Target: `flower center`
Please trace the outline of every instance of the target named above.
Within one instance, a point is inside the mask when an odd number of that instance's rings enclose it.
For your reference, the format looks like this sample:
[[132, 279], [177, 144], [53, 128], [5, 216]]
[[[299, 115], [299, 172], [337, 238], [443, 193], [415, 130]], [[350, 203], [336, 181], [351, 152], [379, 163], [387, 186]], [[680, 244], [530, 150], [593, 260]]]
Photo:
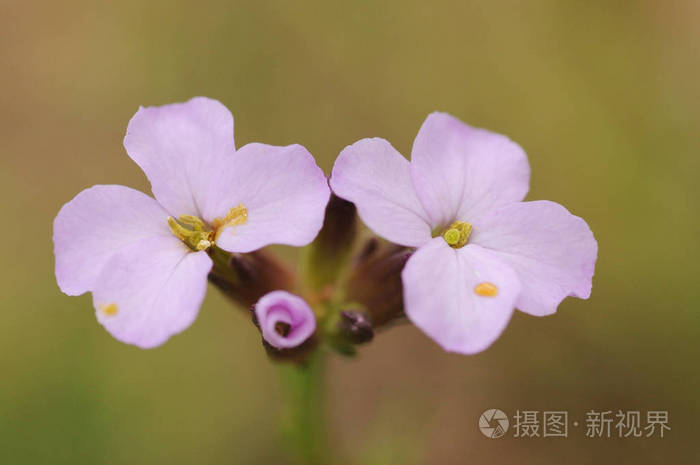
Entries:
[[458, 221], [454, 221], [442, 234], [442, 236], [447, 243], [449, 245], [453, 248], [460, 248], [467, 244], [470, 235], [472, 230], [472, 225], [469, 223]]
[[167, 220], [173, 234], [185, 243], [189, 247], [193, 250], [197, 251], [206, 250], [213, 244], [214, 238], [214, 234], [200, 218], [189, 215], [182, 215], [176, 220], [169, 216]]
[[190, 215], [182, 215], [176, 220], [172, 217], [167, 218], [168, 224], [173, 234], [185, 243], [188, 247], [194, 251], [206, 250], [213, 246], [221, 233], [225, 228], [247, 223], [247, 210], [241, 203], [237, 206], [232, 208], [224, 218], [215, 218], [212, 222], [211, 227], [198, 217]]
[[277, 322], [275, 325], [275, 331], [280, 335], [284, 337], [288, 336], [291, 330], [291, 325], [287, 323], [283, 322]]

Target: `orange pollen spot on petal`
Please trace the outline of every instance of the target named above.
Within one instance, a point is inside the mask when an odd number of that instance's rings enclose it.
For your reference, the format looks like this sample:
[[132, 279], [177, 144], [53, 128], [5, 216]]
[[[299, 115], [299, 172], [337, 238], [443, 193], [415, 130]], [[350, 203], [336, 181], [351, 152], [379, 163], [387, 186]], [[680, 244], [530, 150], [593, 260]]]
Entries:
[[101, 309], [104, 314], [108, 316], [115, 316], [118, 312], [118, 308], [117, 304], [113, 303], [110, 304], [102, 307]]
[[498, 287], [492, 283], [486, 282], [482, 282], [474, 287], [474, 291], [477, 295], [485, 297], [495, 297], [498, 293]]

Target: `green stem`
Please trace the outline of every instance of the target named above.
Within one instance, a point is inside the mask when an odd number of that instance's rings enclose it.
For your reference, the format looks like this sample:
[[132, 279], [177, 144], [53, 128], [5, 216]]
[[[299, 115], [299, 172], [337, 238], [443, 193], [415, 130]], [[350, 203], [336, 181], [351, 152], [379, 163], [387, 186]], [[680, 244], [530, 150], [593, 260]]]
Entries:
[[283, 419], [283, 431], [294, 460], [301, 465], [326, 465], [326, 443], [324, 411], [324, 360], [323, 351], [317, 351], [303, 364], [294, 364], [282, 366], [286, 391], [286, 406]]

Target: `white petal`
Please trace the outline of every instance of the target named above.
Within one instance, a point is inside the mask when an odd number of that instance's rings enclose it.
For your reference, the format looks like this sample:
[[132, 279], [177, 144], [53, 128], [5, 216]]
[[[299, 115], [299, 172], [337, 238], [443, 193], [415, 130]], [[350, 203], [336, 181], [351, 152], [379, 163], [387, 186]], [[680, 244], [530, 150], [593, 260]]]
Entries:
[[434, 223], [445, 226], [456, 220], [468, 222], [482, 211], [497, 206], [522, 200], [528, 191], [529, 183], [529, 165], [523, 149], [505, 136], [482, 129], [472, 127], [447, 114], [433, 112], [424, 122], [414, 142], [412, 153], [411, 172], [418, 197]]
[[532, 315], [541, 316], [554, 313], [562, 300], [567, 296], [574, 296], [585, 299], [590, 296], [597, 253], [597, 243], [590, 229], [584, 220], [569, 213], [567, 209], [556, 203], [548, 201], [536, 201], [517, 203], [499, 208], [475, 218], [470, 242], [493, 250], [516, 271], [523, 286], [523, 290], [516, 304], [518, 309]]
[[325, 208], [330, 196], [330, 190], [326, 177], [309, 152], [299, 144], [282, 147], [253, 143], [240, 148], [212, 182], [212, 186], [218, 186], [216, 199], [204, 212], [204, 219], [210, 222], [217, 217], [223, 218], [233, 208], [241, 204], [247, 209], [247, 220], [244, 224], [224, 228], [216, 242], [222, 248], [231, 252], [249, 252], [271, 244], [281, 244], [300, 246], [310, 243], [318, 233], [323, 223]]
[[431, 239], [431, 226], [414, 190], [408, 161], [392, 147], [390, 143], [379, 138], [361, 140], [345, 148], [336, 160], [330, 183], [333, 190], [338, 196], [354, 203], [363, 222], [378, 235], [392, 242], [407, 246], [420, 246]]
[[172, 236], [146, 239], [123, 248], [110, 259], [97, 279], [93, 293], [93, 300], [98, 320], [117, 340], [144, 348], [152, 348], [165, 342], [169, 337], [182, 331], [191, 325], [196, 317], [205, 294], [208, 274], [213, 263], [205, 252], [192, 252], [180, 241]]
[[[475, 245], [468, 245], [459, 249], [450, 248], [442, 238], [438, 237], [416, 251], [408, 261], [402, 273], [405, 312], [412, 322], [447, 351], [470, 354], [482, 351], [492, 344], [503, 331], [513, 313], [515, 302], [521, 288], [519, 280], [511, 268], [498, 259], [494, 253]], [[482, 291], [484, 286], [495, 291], [494, 296]]]
[[202, 217], [201, 212], [216, 192], [211, 192], [211, 178], [221, 170], [223, 162], [235, 152], [233, 133], [233, 117], [227, 108], [218, 101], [198, 96], [186, 102], [154, 107], [140, 108], [128, 124], [124, 145], [129, 155], [143, 170], [151, 183], [153, 193], [158, 201], [175, 217], [186, 214]]
[[98, 185], [85, 190], [63, 206], [54, 221], [54, 229], [53, 233], [56, 277], [61, 290], [68, 295], [79, 295], [92, 289], [95, 280], [107, 260], [124, 246], [147, 237], [160, 236], [172, 236], [167, 224], [168, 213], [152, 198], [136, 190], [116, 185]]

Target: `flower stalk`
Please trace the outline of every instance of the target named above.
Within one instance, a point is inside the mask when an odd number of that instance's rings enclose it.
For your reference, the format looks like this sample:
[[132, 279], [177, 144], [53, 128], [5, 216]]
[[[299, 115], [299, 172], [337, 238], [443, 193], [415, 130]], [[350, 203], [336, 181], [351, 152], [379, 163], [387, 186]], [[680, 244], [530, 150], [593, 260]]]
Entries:
[[282, 433], [292, 455], [290, 459], [301, 465], [318, 465], [327, 464], [327, 442], [325, 418], [325, 400], [324, 396], [325, 386], [324, 378], [325, 370], [324, 351], [317, 351], [302, 364], [283, 364], [280, 368], [282, 373], [285, 401], [283, 413]]

